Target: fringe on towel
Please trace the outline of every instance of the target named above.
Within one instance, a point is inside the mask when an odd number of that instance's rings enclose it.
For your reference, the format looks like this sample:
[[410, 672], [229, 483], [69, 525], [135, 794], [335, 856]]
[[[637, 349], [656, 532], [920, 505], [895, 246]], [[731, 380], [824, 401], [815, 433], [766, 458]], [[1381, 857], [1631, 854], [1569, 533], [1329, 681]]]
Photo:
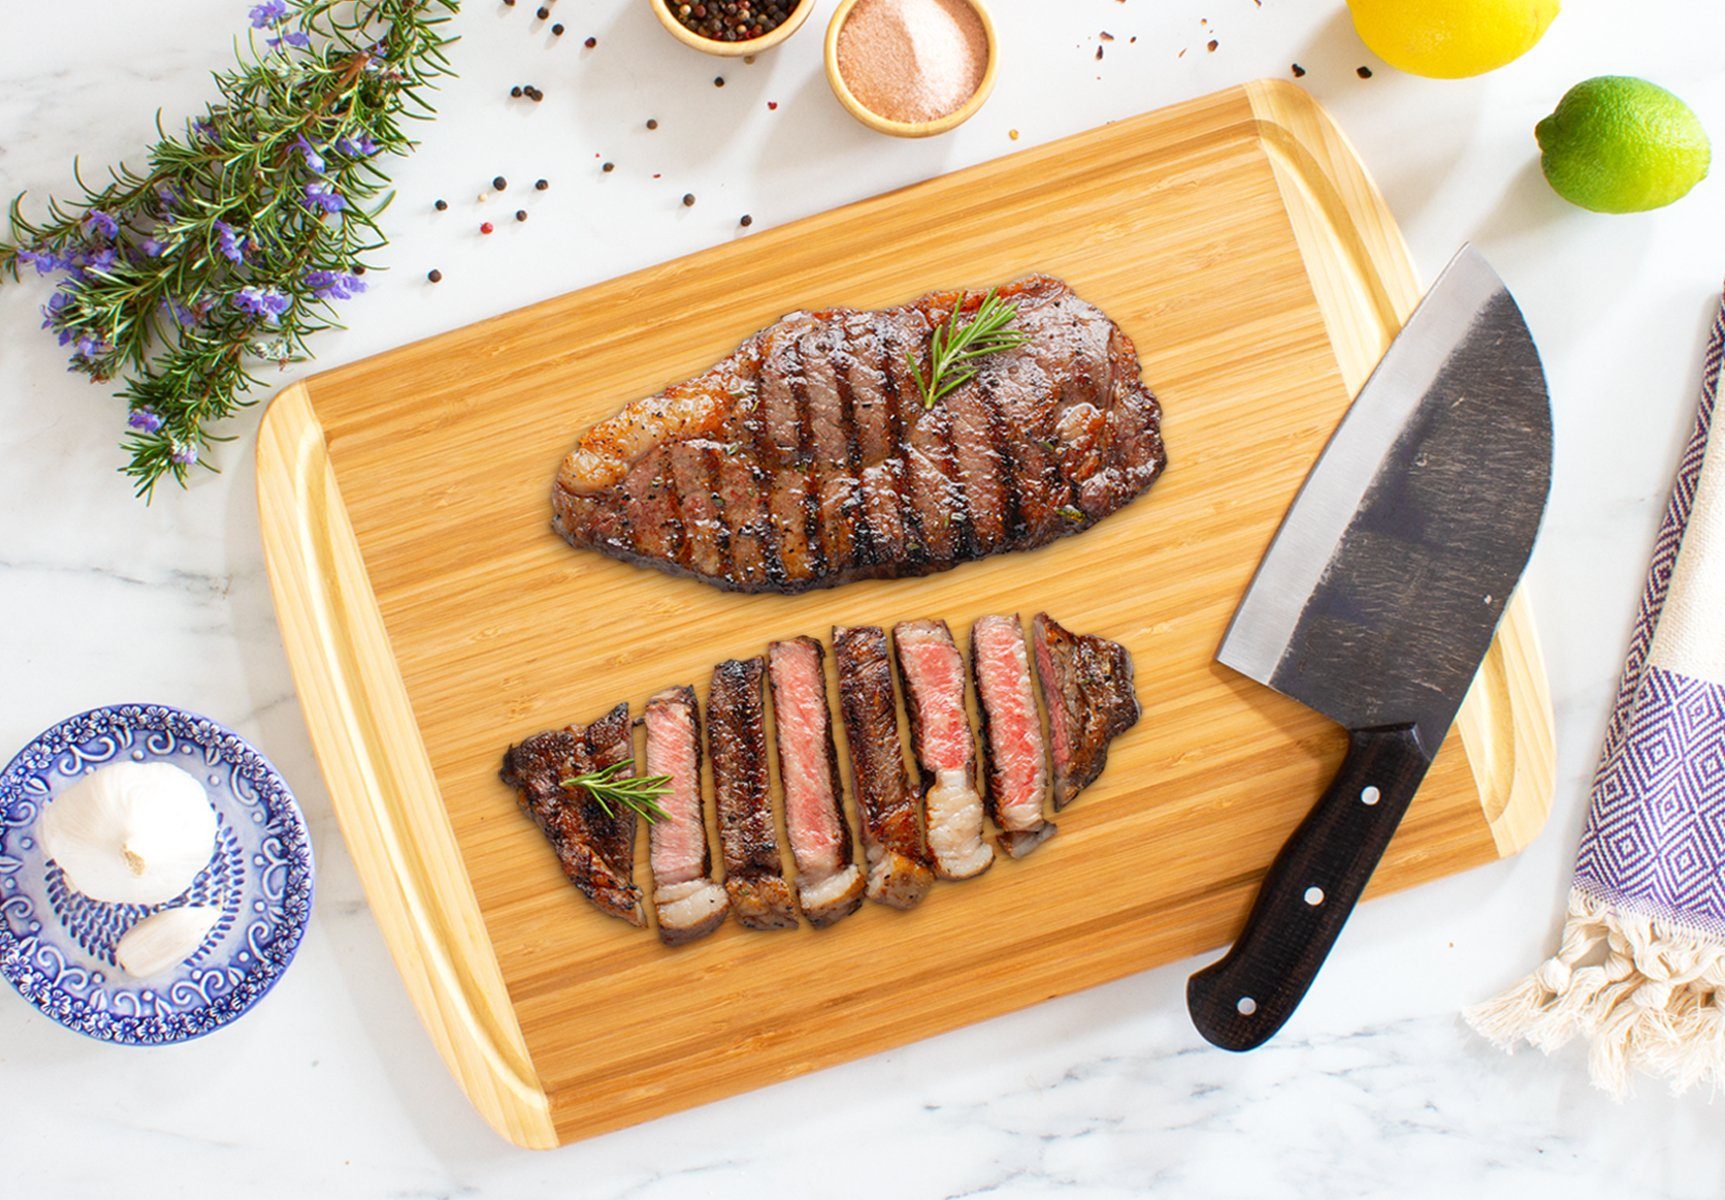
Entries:
[[1642, 1072], [1665, 1080], [1679, 1093], [1701, 1085], [1716, 1095], [1725, 1085], [1725, 947], [1658, 918], [1625, 912], [1579, 888], [1572, 890], [1560, 949], [1519, 986], [1463, 1012], [1470, 1026], [1508, 1052], [1523, 1040], [1549, 1054], [1579, 1036], [1589, 1041], [1589, 1074], [1594, 1083], [1621, 1100], [1628, 1094], [1633, 1073]]

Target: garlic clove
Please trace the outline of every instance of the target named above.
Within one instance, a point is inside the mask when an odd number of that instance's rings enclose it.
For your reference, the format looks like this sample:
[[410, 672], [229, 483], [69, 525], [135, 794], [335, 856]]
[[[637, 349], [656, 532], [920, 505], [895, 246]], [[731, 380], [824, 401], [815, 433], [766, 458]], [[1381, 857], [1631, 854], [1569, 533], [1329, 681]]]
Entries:
[[128, 929], [116, 945], [116, 961], [127, 974], [140, 978], [155, 975], [181, 964], [198, 950], [220, 919], [221, 909], [214, 907], [178, 907], [157, 912], [141, 919]]
[[113, 903], [156, 905], [173, 899], [185, 891], [213, 858], [218, 817], [201, 783], [171, 763], [113, 763], [82, 779], [48, 805], [39, 820], [38, 831], [45, 853], [59, 864], [70, 887], [92, 899]]

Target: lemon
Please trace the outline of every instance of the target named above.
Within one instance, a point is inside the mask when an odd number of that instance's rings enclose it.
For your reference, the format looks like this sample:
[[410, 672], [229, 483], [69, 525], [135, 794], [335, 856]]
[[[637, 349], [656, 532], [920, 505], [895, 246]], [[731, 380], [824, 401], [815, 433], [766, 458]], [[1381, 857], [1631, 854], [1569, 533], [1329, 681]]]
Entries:
[[1583, 81], [1564, 95], [1554, 112], [1535, 127], [1545, 175], [1558, 195], [1581, 207], [1604, 213], [1640, 212], [1663, 207], [1684, 196], [1709, 173], [1711, 144], [1696, 114], [1680, 98], [1648, 81], [1634, 77], [1606, 76]]
[[1369, 48], [1390, 65], [1411, 74], [1436, 78], [1462, 78], [1492, 71], [1522, 56], [1538, 42], [1559, 12], [1560, 0], [1348, 0], [1356, 31]]

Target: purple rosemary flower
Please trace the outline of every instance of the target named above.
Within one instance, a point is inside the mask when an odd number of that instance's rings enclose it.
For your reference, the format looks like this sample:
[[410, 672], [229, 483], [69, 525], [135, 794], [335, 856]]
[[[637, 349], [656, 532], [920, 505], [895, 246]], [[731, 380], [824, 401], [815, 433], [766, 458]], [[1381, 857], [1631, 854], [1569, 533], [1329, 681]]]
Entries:
[[290, 307], [290, 301], [285, 295], [272, 289], [256, 287], [246, 287], [233, 297], [233, 305], [241, 311], [273, 323], [280, 316]]
[[307, 286], [312, 289], [314, 298], [321, 301], [334, 301], [347, 300], [366, 290], [365, 282], [353, 274], [324, 270], [315, 270], [305, 273], [304, 280]]
[[100, 210], [92, 209], [86, 216], [83, 223], [86, 233], [111, 239], [118, 235], [118, 223], [112, 216]]
[[159, 305], [159, 311], [181, 328], [192, 328], [199, 323], [199, 315], [179, 301], [170, 297], [162, 300]]
[[196, 446], [188, 443], [176, 444], [170, 455], [171, 459], [175, 464], [183, 467], [195, 464], [198, 460], [198, 452]]
[[72, 342], [74, 355], [81, 360], [89, 361], [105, 356], [109, 351], [109, 347], [105, 341], [88, 333], [81, 333], [74, 337]]
[[301, 154], [307, 168], [316, 174], [321, 175], [325, 174], [327, 170], [327, 163], [322, 154], [301, 134], [296, 140], [295, 147]]
[[28, 249], [20, 249], [16, 256], [17, 262], [33, 266], [39, 275], [47, 275], [59, 270], [68, 268], [71, 264], [68, 259], [49, 249], [32, 250]]
[[288, 6], [285, 0], [264, 0], [251, 9], [249, 15], [251, 26], [255, 29], [262, 29], [273, 25], [287, 16]]
[[223, 256], [232, 262], [238, 263], [243, 260], [246, 239], [242, 233], [224, 221], [216, 220], [213, 226], [217, 236], [218, 249]]
[[82, 281], [90, 271], [101, 273], [109, 272], [118, 260], [117, 252], [111, 247], [103, 247], [99, 249], [77, 252], [72, 255], [67, 265], [73, 277]]
[[266, 39], [266, 43], [270, 49], [278, 49], [285, 44], [291, 47], [303, 50], [310, 49], [312, 43], [309, 35], [302, 31], [287, 31], [278, 36], [273, 36]]
[[128, 417], [127, 424], [130, 429], [146, 434], [153, 434], [160, 430], [164, 423], [161, 416], [147, 406], [131, 411]]
[[138, 249], [146, 258], [157, 258], [163, 253], [164, 247], [163, 243], [154, 237], [146, 237], [139, 242]]
[[[57, 328], [65, 308], [72, 303], [74, 297], [70, 284], [62, 284], [60, 288], [53, 293], [41, 310], [43, 317], [42, 329], [49, 330]], [[69, 343], [70, 337], [62, 331], [59, 344], [64, 345]]]
[[194, 135], [210, 142], [216, 141], [218, 136], [218, 130], [214, 122], [205, 118], [198, 118], [193, 120], [191, 127]]
[[171, 214], [177, 209], [182, 200], [182, 196], [179, 190], [173, 186], [164, 184], [156, 187], [156, 195], [162, 210], [166, 214]]
[[359, 158], [369, 157], [377, 153], [379, 147], [369, 135], [363, 135], [356, 141], [351, 137], [345, 135], [338, 139], [334, 148], [340, 153], [348, 157]]
[[306, 208], [328, 214], [338, 213], [346, 207], [346, 201], [335, 189], [332, 184], [319, 180], [304, 187], [303, 200]]

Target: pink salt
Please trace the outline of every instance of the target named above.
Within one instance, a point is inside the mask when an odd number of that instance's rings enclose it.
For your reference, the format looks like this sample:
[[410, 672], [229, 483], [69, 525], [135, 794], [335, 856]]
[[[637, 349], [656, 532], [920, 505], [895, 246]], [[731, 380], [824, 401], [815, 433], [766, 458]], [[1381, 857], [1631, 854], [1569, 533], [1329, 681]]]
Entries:
[[980, 88], [988, 63], [988, 41], [981, 19], [968, 0], [860, 0], [839, 32], [837, 51], [839, 71], [851, 93], [864, 107], [888, 119], [911, 124], [939, 119], [959, 109]]

